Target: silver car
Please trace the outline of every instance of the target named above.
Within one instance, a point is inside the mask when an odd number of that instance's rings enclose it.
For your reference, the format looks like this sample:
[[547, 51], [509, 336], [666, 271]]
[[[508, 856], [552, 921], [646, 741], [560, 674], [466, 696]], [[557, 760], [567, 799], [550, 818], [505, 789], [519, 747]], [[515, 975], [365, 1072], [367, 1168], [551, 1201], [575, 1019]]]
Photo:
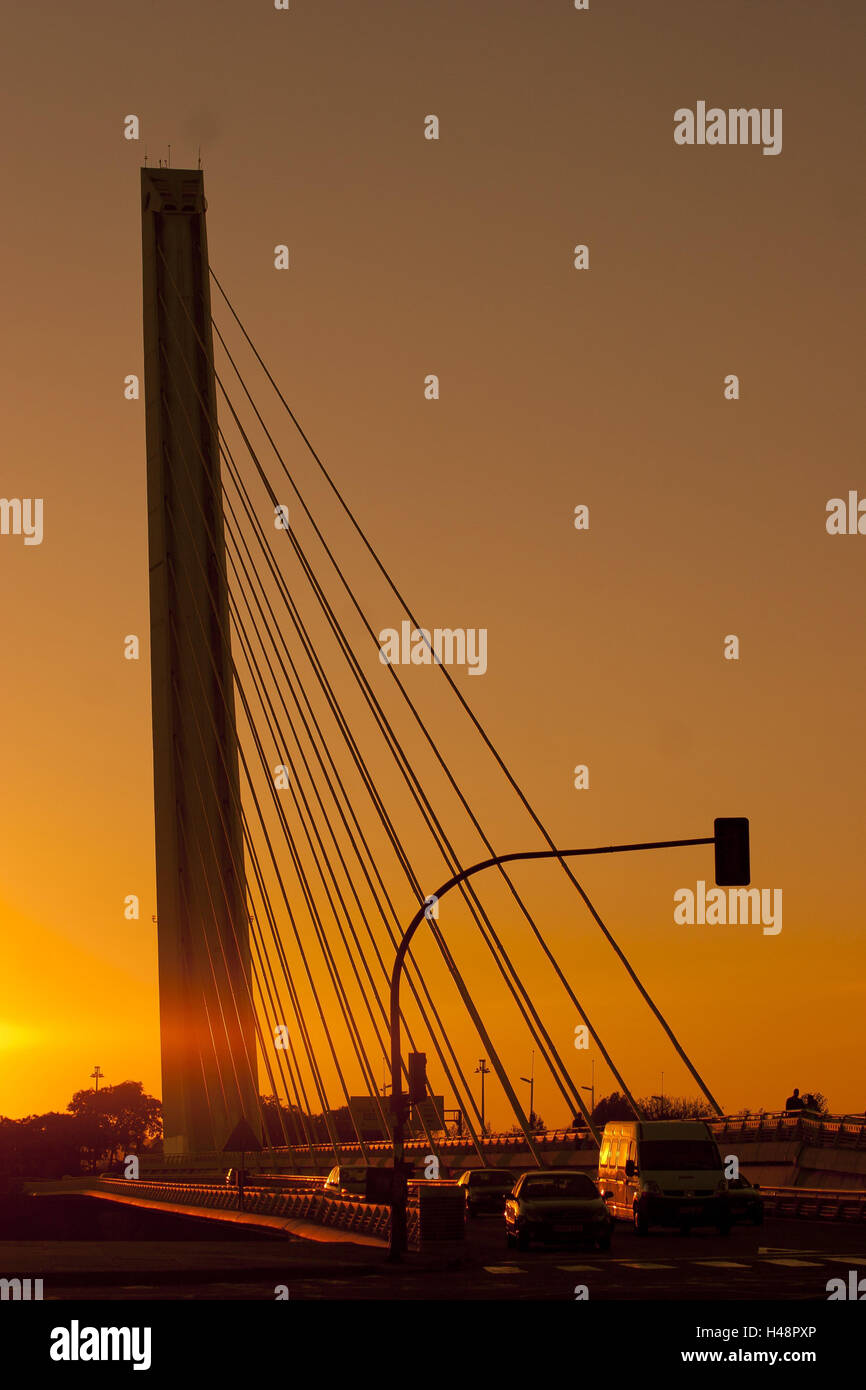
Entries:
[[512, 1193], [505, 1201], [505, 1228], [507, 1246], [526, 1250], [533, 1240], [546, 1243], [585, 1242], [603, 1250], [610, 1249], [613, 1220], [594, 1182], [586, 1174], [569, 1169], [548, 1169], [524, 1174], [517, 1182]]

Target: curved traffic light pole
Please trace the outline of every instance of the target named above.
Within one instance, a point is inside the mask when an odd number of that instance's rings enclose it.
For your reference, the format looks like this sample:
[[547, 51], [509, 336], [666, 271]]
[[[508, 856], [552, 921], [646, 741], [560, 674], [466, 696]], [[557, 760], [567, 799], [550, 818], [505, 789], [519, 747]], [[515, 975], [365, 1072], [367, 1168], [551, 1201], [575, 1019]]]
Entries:
[[[389, 1249], [389, 1261], [399, 1261], [406, 1249], [406, 1181], [402, 1170], [409, 1096], [402, 1091], [399, 990], [404, 964], [412, 938], [422, 922], [432, 914], [431, 897], [418, 910], [400, 941], [392, 973], [390, 994], [391, 1084], [392, 1106], [393, 1173]], [[715, 820], [715, 836], [578, 849], [514, 852], [484, 859], [452, 876], [431, 896], [436, 905], [447, 892], [483, 870], [511, 862], [544, 859], [564, 859], [573, 857], [712, 844], [716, 845], [717, 859], [716, 882], [734, 879], [736, 874], [718, 875], [718, 860], [720, 843], [730, 848], [730, 832], [736, 825], [742, 857], [737, 863], [740, 879], [749, 882], [748, 857], [748, 820]]]

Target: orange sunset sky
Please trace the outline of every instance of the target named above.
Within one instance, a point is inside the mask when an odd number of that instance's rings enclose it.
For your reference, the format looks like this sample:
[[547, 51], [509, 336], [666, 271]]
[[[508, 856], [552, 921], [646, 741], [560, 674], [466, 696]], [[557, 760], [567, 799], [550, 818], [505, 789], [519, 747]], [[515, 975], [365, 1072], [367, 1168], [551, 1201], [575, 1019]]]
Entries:
[[[487, 629], [488, 672], [454, 676], [560, 846], [710, 835], [715, 815], [751, 817], [753, 886], [783, 890], [783, 930], [675, 924], [672, 895], [714, 874], [708, 847], [584, 862], [580, 874], [589, 894], [724, 1109], [780, 1108], [793, 1085], [825, 1092], [833, 1112], [863, 1111], [865, 535], [828, 536], [827, 501], [866, 489], [863, 459], [863, 62], [866, 10], [851, 1], [594, 0], [586, 13], [564, 0], [476, 0], [258, 3], [155, 0], [142, 11], [94, 0], [85, 11], [52, 1], [8, 16], [2, 118], [7, 137], [3, 214], [2, 497], [45, 499], [42, 545], [0, 535], [4, 615], [0, 893], [0, 1115], [62, 1109], [98, 1063], [108, 1083], [133, 1077], [160, 1094], [143, 401], [124, 400], [123, 377], [142, 371], [139, 169], [145, 159], [204, 169], [211, 261], [282, 389], [413, 609], [430, 626]], [[695, 1094], [696, 1087], [557, 869], [519, 873], [551, 945], [635, 1094]], [[541, 844], [432, 668], [406, 678], [500, 852]], [[615, 1084], [596, 1053], [574, 1051], [575, 1015], [502, 892], [485, 890], [522, 977], [577, 1082], [604, 1094]], [[511, 1075], [528, 1075], [532, 1042], [513, 1018], [473, 931], [456, 905], [439, 919]], [[673, 112], [696, 104], [783, 109], [783, 150], [676, 146]], [[378, 631], [403, 617], [338, 517], [290, 426], [269, 400], [267, 410]], [[416, 951], [468, 1071], [484, 1052], [428, 939]], [[407, 812], [405, 831], [431, 893], [448, 872]], [[550, 1126], [572, 1120], [547, 1075], [536, 1067], [535, 1108]], [[463, 862], [484, 857], [477, 835], [446, 805]], [[486, 1107], [495, 1126], [514, 1122], [492, 1077]], [[405, 725], [407, 749], [435, 791], [431, 760]], [[362, 656], [372, 681], [387, 676], [368, 642]], [[123, 660], [123, 637], [141, 635], [142, 660]], [[141, 140], [122, 138], [127, 113], [140, 117]], [[290, 246], [291, 269], [274, 269], [274, 245]], [[140, 895], [140, 920], [123, 918], [126, 895]], [[589, 245], [590, 269], [573, 268], [575, 244]], [[726, 635], [739, 635], [740, 660], [723, 659]], [[424, 400], [427, 374], [440, 376], [440, 400]], [[575, 765], [589, 766], [589, 790], [573, 788]], [[423, 138], [428, 113], [440, 117], [439, 141]], [[740, 400], [723, 398], [727, 374], [739, 376]], [[589, 530], [572, 525], [579, 503], [590, 507]], [[415, 901], [395, 879], [406, 921]]]

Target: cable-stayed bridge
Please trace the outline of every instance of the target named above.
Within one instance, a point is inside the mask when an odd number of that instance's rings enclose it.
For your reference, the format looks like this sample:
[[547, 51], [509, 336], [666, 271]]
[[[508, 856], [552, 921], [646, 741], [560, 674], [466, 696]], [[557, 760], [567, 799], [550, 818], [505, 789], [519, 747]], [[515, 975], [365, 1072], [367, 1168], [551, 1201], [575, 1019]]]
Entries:
[[[507, 1059], [518, 1031], [565, 1112], [594, 1132], [577, 1068], [574, 1034], [581, 1029], [638, 1116], [640, 1106], [578, 987], [572, 961], [561, 962], [561, 913], [597, 938], [716, 1115], [722, 1110], [586, 890], [572, 863], [563, 855], [451, 670], [473, 651], [470, 632], [424, 627], [289, 404], [208, 257], [202, 172], [161, 168], [141, 171], [159, 977], [166, 1156], [218, 1152], [243, 1120], [288, 1171], [306, 1169], [311, 1151], [368, 1155], [371, 1145], [389, 1135], [401, 1104], [414, 1132], [435, 1156], [455, 1111], [464, 1143], [484, 1162], [486, 1121], [463, 1038], [473, 1034], [508, 1107], [528, 1162], [546, 1162]], [[411, 1052], [427, 1056], [426, 1102], [386, 1094], [390, 1047], [389, 988], [395, 957], [409, 918], [425, 910], [406, 968], [398, 1015]], [[502, 863], [458, 884], [441, 915], [431, 893], [465, 866], [515, 849], [499, 839], [505, 807], [526, 851], [549, 857], [542, 905], [530, 871]], [[405, 524], [417, 528], [419, 564], [436, 567], [435, 536], [408, 513]], [[474, 778], [474, 760], [484, 760], [485, 781]], [[397, 1075], [409, 1082], [407, 1059], [400, 1057]]]

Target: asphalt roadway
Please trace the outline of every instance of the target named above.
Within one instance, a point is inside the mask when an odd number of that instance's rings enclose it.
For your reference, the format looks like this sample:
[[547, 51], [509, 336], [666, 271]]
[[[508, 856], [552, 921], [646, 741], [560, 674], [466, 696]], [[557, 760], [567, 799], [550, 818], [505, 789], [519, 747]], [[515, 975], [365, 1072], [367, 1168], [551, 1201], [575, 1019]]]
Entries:
[[866, 1227], [768, 1218], [762, 1227], [736, 1226], [727, 1238], [712, 1231], [660, 1232], [639, 1238], [628, 1225], [617, 1225], [611, 1251], [601, 1253], [574, 1245], [517, 1252], [506, 1249], [502, 1217], [477, 1217], [468, 1225], [465, 1249], [458, 1254], [410, 1256], [403, 1266], [386, 1265], [384, 1249], [270, 1236], [227, 1241], [0, 1241], [0, 1273], [44, 1278], [44, 1300], [274, 1300], [281, 1285], [292, 1300], [574, 1300], [583, 1296], [593, 1300], [828, 1300], [827, 1281], [856, 1269], [858, 1278], [866, 1277]]

